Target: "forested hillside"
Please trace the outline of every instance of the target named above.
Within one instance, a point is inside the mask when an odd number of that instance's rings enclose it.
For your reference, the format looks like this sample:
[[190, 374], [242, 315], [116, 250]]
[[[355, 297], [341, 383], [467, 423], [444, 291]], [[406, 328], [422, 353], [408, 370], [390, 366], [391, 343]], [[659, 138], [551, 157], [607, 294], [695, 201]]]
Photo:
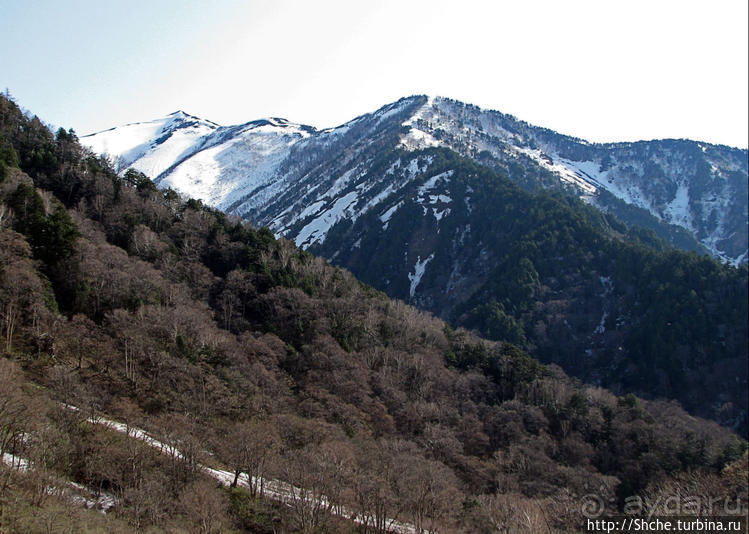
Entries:
[[344, 218], [331, 227], [324, 239], [308, 248], [357, 274], [360, 279], [394, 296], [438, 315], [452, 324], [476, 330], [484, 337], [513, 342], [545, 362], [556, 362], [568, 373], [619, 392], [679, 400], [690, 412], [714, 419], [745, 434], [747, 426], [747, 349], [749, 345], [747, 269], [722, 265], [709, 257], [676, 250], [648, 230], [626, 225], [576, 199], [551, 192], [526, 192], [502, 175], [446, 149], [436, 148], [413, 152], [398, 151], [382, 153], [360, 178], [361, 183], [379, 180], [390, 187], [410, 179], [398, 194], [387, 195], [374, 209], [352, 221]]
[[[107, 532], [382, 532], [396, 518], [419, 532], [570, 532], [582, 525], [583, 496], [595, 493], [610, 512], [621, 510], [627, 497], [640, 494], [653, 504], [680, 488], [706, 498], [738, 499], [746, 511], [746, 443], [723, 426], [687, 415], [676, 403], [616, 395], [567, 377], [556, 365], [543, 366], [512, 343], [481, 339], [383, 294], [285, 240], [168, 190], [161, 191], [146, 177], [132, 170], [118, 177], [107, 161], [81, 148], [72, 130], [52, 134], [39, 119], [25, 116], [11, 100], [0, 96], [0, 312], [2, 336], [0, 367], [0, 456], [26, 459], [26, 470], [0, 465], [0, 530], [7, 532], [89, 531]], [[281, 504], [263, 497], [263, 488], [221, 488], [200, 469], [201, 464], [281, 480], [308, 490], [307, 499]], [[164, 454], [95, 423], [103, 416], [146, 429], [157, 439], [178, 446], [181, 454]], [[111, 494], [115, 503], [105, 515], [85, 508], [56, 487], [76, 482], [96, 497]], [[358, 527], [335, 514], [343, 505], [368, 521]]]

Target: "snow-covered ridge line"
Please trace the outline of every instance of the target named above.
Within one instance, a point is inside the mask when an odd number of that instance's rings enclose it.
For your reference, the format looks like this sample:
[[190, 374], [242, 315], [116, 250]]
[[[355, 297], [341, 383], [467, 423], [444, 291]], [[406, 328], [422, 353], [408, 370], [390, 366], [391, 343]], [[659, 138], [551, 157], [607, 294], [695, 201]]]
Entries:
[[[327, 512], [363, 525], [372, 524], [373, 517], [361, 516], [347, 508], [330, 501], [324, 496], [315, 499], [310, 491], [279, 480], [256, 477], [251, 478], [242, 472], [237, 481], [237, 485], [244, 488], [261, 488], [261, 495], [284, 504], [291, 504], [301, 502], [318, 502]], [[96, 416], [86, 418], [89, 423], [101, 425], [111, 430], [125, 434], [129, 437], [140, 440], [162, 453], [177, 458], [183, 458], [182, 453], [175, 447], [158, 440], [142, 429], [102, 417]], [[202, 465], [201, 469], [207, 474], [228, 488], [234, 480], [234, 474], [229, 471], [221, 470]], [[388, 531], [398, 534], [416, 534], [417, 530], [413, 525], [392, 519], [386, 521]], [[70, 410], [80, 412], [79, 408], [69, 405], [64, 406]], [[421, 532], [429, 534], [426, 530]]]
[[[609, 208], [610, 198], [599, 199], [609, 193], [619, 200], [647, 211], [662, 223], [682, 227], [715, 257], [736, 266], [746, 261], [746, 210], [747, 150], [681, 139], [612, 143], [593, 143], [529, 124], [512, 116], [442, 97], [428, 99], [403, 125], [409, 129], [401, 138], [400, 145], [409, 150], [425, 148], [436, 143], [469, 157], [479, 154], [491, 154], [501, 171], [519, 165], [534, 174], [540, 169], [556, 178], [563, 188], [573, 191], [582, 199], [605, 211]], [[740, 216], [743, 207], [743, 223]]]
[[[615, 143], [593, 143], [529, 124], [510, 115], [445, 98], [419, 95], [404, 98], [333, 128], [319, 129], [272, 117], [226, 127], [180, 112], [149, 122], [134, 123], [80, 138], [82, 143], [113, 159], [119, 173], [131, 167], [147, 174], [162, 188], [169, 187], [184, 195], [266, 227], [306, 248], [324, 245], [330, 227], [343, 218], [356, 219], [372, 207], [346, 195], [355, 187], [361, 197], [380, 191], [397, 195], [405, 184], [389, 182], [389, 172], [369, 175], [365, 184], [358, 180], [372, 170], [373, 154], [394, 149], [412, 151], [441, 146], [519, 178], [525, 175], [542, 187], [562, 187], [604, 211], [619, 209], [612, 202], [620, 201], [648, 211], [656, 220], [648, 224], [670, 224], [682, 227], [715, 257], [739, 266], [748, 255], [746, 220], [747, 151], [681, 139]], [[614, 211], [628, 224], [643, 224], [640, 216]], [[447, 211], [435, 210], [438, 221]]]

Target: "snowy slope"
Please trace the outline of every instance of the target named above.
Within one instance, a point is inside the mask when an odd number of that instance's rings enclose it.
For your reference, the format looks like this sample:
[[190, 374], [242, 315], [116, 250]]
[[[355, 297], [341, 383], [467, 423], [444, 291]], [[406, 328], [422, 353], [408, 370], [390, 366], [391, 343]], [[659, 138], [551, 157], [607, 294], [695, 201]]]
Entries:
[[146, 122], [132, 123], [80, 138], [81, 142], [100, 154], [109, 155], [113, 160], [117, 169], [122, 170], [131, 167], [151, 177], [158, 176], [178, 160], [192, 153], [199, 144], [201, 139], [216, 131], [218, 125], [187, 114], [180, 110], [160, 119]]
[[[178, 159], [169, 167], [156, 176], [157, 183], [163, 187], [170, 187], [186, 195], [203, 200], [210, 205], [226, 209], [239, 198], [272, 185], [277, 168], [288, 156], [291, 146], [310, 135], [305, 127], [276, 119], [251, 122], [238, 128], [229, 129], [221, 128], [204, 140], [204, 148], [197, 150], [190, 157]], [[272, 189], [259, 193], [258, 201], [272, 194]]]
[[278, 166], [288, 155], [290, 146], [309, 135], [314, 129], [275, 118], [263, 119], [236, 126], [225, 127], [179, 112], [160, 119], [118, 127], [81, 138], [81, 142], [97, 152], [111, 156], [120, 172], [130, 167], [146, 174], [162, 187], [170, 187], [187, 196], [200, 199], [212, 206], [224, 208], [242, 196], [268, 185]]
[[747, 261], [747, 151], [685, 140], [669, 140], [628, 143], [594, 144], [531, 125], [499, 112], [485, 110], [447, 98], [428, 98], [405, 125], [410, 129], [400, 137], [402, 146], [412, 150], [438, 145], [445, 146], [471, 158], [484, 154], [483, 160], [512, 176], [512, 166], [524, 168], [527, 175], [537, 175], [537, 184], [548, 188], [556, 183], [604, 210], [611, 208], [602, 192], [606, 192], [629, 205], [644, 209], [661, 222], [681, 227], [693, 235], [712, 255], [735, 264]]

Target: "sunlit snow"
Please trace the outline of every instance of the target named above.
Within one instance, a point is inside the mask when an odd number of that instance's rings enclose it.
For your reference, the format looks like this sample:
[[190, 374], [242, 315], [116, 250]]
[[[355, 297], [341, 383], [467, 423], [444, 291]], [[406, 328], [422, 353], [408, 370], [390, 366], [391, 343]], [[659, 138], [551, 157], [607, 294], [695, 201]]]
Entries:
[[324, 240], [330, 228], [339, 220], [345, 216], [347, 210], [355, 201], [357, 197], [357, 193], [354, 190], [343, 197], [337, 200], [332, 207], [308, 224], [300, 231], [295, 240], [296, 245], [305, 248], [312, 244], [320, 242]]

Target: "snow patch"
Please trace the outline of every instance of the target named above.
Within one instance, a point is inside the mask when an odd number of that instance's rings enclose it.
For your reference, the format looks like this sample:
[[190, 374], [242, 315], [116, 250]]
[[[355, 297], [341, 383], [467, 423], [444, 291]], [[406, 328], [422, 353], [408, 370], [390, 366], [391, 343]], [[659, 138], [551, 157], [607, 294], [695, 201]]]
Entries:
[[387, 228], [389, 220], [396, 211], [403, 205], [403, 201], [400, 201], [393, 206], [387, 210], [379, 217], [381, 222], [384, 223], [383, 230]]
[[604, 311], [601, 317], [599, 324], [594, 331], [594, 334], [601, 334], [605, 332], [606, 331], [605, 326], [605, 322], [608, 316], [608, 312]]
[[603, 292], [601, 296], [607, 296], [611, 294], [613, 290], [613, 284], [612, 280], [610, 276], [599, 276], [599, 280], [603, 288]]
[[339, 220], [343, 218], [349, 208], [357, 199], [357, 191], [352, 191], [335, 202], [332, 207], [308, 224], [300, 231], [295, 240], [296, 245], [305, 248], [313, 244], [324, 240], [330, 228]]
[[419, 165], [419, 157], [411, 160], [405, 169], [408, 173], [408, 177], [411, 178], [417, 174], [421, 172]]
[[747, 262], [747, 258], [749, 257], [749, 249], [746, 251], [741, 255], [734, 259], [729, 261], [730, 264], [735, 267], [738, 267], [743, 264]]
[[683, 182], [679, 184], [673, 200], [669, 202], [664, 211], [665, 218], [670, 222], [689, 229], [693, 228], [691, 215], [689, 207], [689, 192], [687, 184]]
[[389, 166], [389, 168], [385, 171], [385, 175], [393, 175], [395, 171], [395, 169], [399, 168], [401, 165], [401, 160], [399, 157], [394, 163]]
[[450, 214], [451, 213], [451, 209], [449, 208], [445, 208], [445, 209], [441, 211], [437, 211], [437, 209], [433, 207], [433, 214], [437, 221], [439, 222], [445, 216]]
[[325, 205], [326, 202], [323, 200], [318, 200], [308, 206], [301, 212], [297, 218], [298, 220], [302, 220], [309, 216], [317, 213], [321, 207]]
[[437, 183], [442, 180], [443, 180], [447, 183], [454, 172], [453, 170], [449, 170], [442, 173], [436, 175], [430, 178], [422, 185], [418, 189], [418, 194], [422, 195], [428, 191], [436, 187]]
[[394, 185], [390, 184], [379, 193], [372, 198], [361, 211], [364, 212], [377, 205], [391, 195], [396, 189]]
[[9, 453], [3, 453], [2, 462], [9, 467], [15, 469], [22, 471], [27, 471], [30, 465], [28, 460]]
[[[102, 491], [97, 491], [84, 485], [60, 478], [55, 480], [55, 485], [50, 485], [45, 488], [46, 493], [52, 495], [58, 495], [75, 504], [81, 505], [89, 509], [96, 509], [105, 515], [118, 502], [117, 498], [110, 494]], [[2, 463], [13, 469], [24, 472], [31, 470], [33, 467], [27, 459], [8, 453], [3, 453], [2, 459]]]
[[410, 282], [409, 294], [411, 298], [413, 298], [417, 287], [421, 280], [425, 271], [427, 264], [434, 258], [434, 253], [431, 253], [422, 263], [420, 255], [417, 258], [417, 260], [414, 266], [414, 274], [409, 273], [408, 278]]
[[343, 190], [346, 189], [353, 175], [356, 171], [358, 167], [354, 167], [348, 170], [335, 181], [329, 190], [326, 196], [333, 197]]
[[408, 150], [413, 151], [433, 147], [443, 146], [443, 144], [433, 136], [431, 134], [416, 128], [411, 128], [408, 133], [402, 136], [400, 143], [402, 145]]
[[444, 194], [428, 194], [434, 189], [443, 182], [445, 184], [449, 183], [449, 178], [453, 175], [454, 170], [448, 170], [430, 178], [418, 188], [416, 202], [422, 206], [423, 214], [425, 217], [431, 208], [432, 213], [438, 222], [452, 211], [448, 206], [452, 202], [452, 198], [448, 195]]

